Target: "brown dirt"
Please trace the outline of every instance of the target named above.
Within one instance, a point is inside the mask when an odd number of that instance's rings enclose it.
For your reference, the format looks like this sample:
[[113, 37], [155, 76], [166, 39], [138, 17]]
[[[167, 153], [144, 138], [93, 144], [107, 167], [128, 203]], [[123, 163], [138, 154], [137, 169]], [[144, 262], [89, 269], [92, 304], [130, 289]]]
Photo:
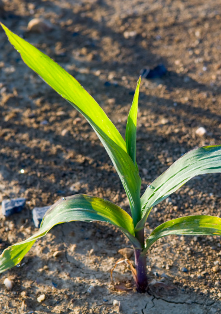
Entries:
[[[77, 78], [98, 102], [123, 134], [136, 82], [142, 68], [164, 63], [169, 72], [161, 79], [142, 81], [139, 109], [137, 156], [142, 182], [142, 191], [174, 161], [184, 153], [197, 146], [220, 144], [221, 124], [221, 66], [220, 55], [221, 1], [180, 0], [120, 1], [115, 0], [79, 1], [30, 1], [13, 0], [3, 1], [4, 7], [0, 7], [0, 20], [13, 31], [41, 49]], [[100, 223], [89, 224], [76, 222], [56, 227], [28, 253], [21, 265], [1, 275], [0, 288], [0, 313], [144, 313], [221, 313], [221, 246], [219, 237], [168, 237], [157, 242], [149, 252], [147, 263], [150, 281], [164, 278], [164, 285], [152, 284], [154, 296], [140, 295], [133, 291], [122, 292], [114, 291], [110, 283], [110, 270], [121, 256], [116, 251], [130, 245], [120, 232], [113, 228]], [[6, 219], [2, 215], [0, 220], [1, 248], [24, 239], [35, 232], [30, 211], [35, 207], [53, 204], [60, 196], [84, 193], [108, 199], [128, 210], [128, 204], [125, 193], [108, 157], [89, 125], [73, 108], [54, 92], [34, 73], [24, 65], [18, 54], [9, 43], [2, 30], [0, 36], [0, 199], [24, 197], [28, 200], [23, 212]], [[154, 208], [147, 225], [147, 232], [166, 220], [192, 214], [207, 214], [221, 216], [221, 202], [220, 175], [208, 175], [192, 180], [168, 199]], [[44, 18], [53, 24], [53, 31], [38, 34], [26, 31], [28, 23], [34, 17]], [[131, 284], [131, 276], [128, 265], [120, 264], [114, 273], [116, 282]], [[7, 277], [13, 280], [14, 286], [11, 291], [6, 291], [2, 281]], [[207, 131], [206, 136], [198, 137], [195, 132], [202, 125]], [[37, 297], [44, 293], [46, 297], [42, 303], [37, 303]], [[115, 299], [121, 301], [121, 309], [112, 304]], [[57, 251], [61, 252], [56, 258], [53, 254]], [[182, 267], [186, 267], [188, 272], [182, 272]], [[103, 85], [107, 80], [111, 86]]]

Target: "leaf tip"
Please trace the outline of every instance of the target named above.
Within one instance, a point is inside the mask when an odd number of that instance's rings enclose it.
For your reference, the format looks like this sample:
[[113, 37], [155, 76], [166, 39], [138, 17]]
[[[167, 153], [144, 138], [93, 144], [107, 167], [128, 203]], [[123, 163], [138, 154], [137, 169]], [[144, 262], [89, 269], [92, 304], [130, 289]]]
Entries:
[[137, 83], [137, 87], [139, 87], [141, 83], [141, 75], [140, 75], [138, 80]]
[[8, 28], [4, 25], [4, 24], [0, 22], [1, 27], [5, 30]]
[[2, 23], [0, 21], [0, 26], [2, 27], [6, 34], [6, 35], [10, 35], [8, 34], [11, 33], [9, 29]]

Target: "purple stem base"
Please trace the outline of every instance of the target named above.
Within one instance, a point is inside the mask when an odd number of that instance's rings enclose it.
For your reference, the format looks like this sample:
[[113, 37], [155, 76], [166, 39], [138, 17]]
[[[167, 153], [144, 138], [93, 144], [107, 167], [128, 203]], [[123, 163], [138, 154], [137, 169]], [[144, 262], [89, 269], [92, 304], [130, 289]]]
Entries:
[[137, 292], [142, 293], [148, 292], [148, 283], [146, 267], [146, 257], [145, 255], [141, 255], [141, 250], [135, 249], [135, 258], [136, 276], [135, 280], [136, 282], [136, 286]]

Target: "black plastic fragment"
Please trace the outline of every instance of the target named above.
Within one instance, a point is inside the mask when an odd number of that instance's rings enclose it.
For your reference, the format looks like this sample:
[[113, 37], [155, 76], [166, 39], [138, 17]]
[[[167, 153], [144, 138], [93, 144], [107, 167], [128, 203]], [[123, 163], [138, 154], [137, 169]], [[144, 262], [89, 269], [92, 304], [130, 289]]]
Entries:
[[148, 79], [153, 79], [160, 78], [166, 74], [167, 72], [167, 68], [162, 64], [160, 64], [158, 65], [152, 69], [146, 68], [142, 69], [140, 73], [141, 77]]
[[104, 86], [109, 87], [111, 86], [111, 83], [108, 81], [107, 80], [104, 84]]

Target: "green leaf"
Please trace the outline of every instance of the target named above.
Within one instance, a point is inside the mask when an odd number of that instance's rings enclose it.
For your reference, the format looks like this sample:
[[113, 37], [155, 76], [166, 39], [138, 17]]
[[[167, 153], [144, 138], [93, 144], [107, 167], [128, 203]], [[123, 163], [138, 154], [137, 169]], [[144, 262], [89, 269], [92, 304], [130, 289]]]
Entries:
[[140, 77], [137, 83], [137, 85], [134, 96], [131, 108], [129, 114], [126, 127], [126, 132], [125, 136], [126, 142], [127, 151], [132, 160], [133, 160], [134, 164], [136, 164], [136, 140], [137, 120], [138, 104], [139, 94], [139, 90], [141, 79], [141, 77]]
[[126, 144], [124, 140], [116, 128], [99, 105], [75, 79], [55, 62], [36, 48], [12, 32], [5, 26], [1, 24], [7, 35], [11, 43], [20, 54], [24, 62], [33, 70], [40, 75], [41, 78], [57, 92], [77, 109], [87, 120], [91, 125], [100, 139], [111, 159], [116, 169], [121, 180], [129, 200], [133, 218], [136, 224], [140, 219], [140, 191], [141, 181], [137, 168], [130, 157], [127, 153]]
[[143, 253], [145, 254], [152, 244], [160, 238], [164, 237], [168, 235], [221, 235], [221, 218], [213, 216], [199, 215], [194, 216], [190, 216], [179, 218], [166, 222], [155, 228], [146, 241], [146, 245]]
[[135, 228], [144, 226], [145, 222], [145, 218], [150, 208], [156, 205], [169, 196], [169, 195], [177, 190], [189, 180], [195, 176], [210, 173], [221, 173], [221, 144], [216, 146], [207, 146], [195, 149], [190, 151], [180, 158], [174, 163], [161, 175], [154, 181], [151, 184], [146, 190], [141, 199], [142, 213], [143, 218]]
[[108, 222], [118, 227], [129, 239], [134, 246], [135, 247], [141, 247], [139, 241], [134, 236], [134, 228], [131, 216], [122, 209], [111, 202], [98, 198], [92, 197], [85, 195], [74, 195], [60, 200], [53, 205], [46, 213], [39, 230], [36, 234], [24, 241], [13, 245], [4, 250], [0, 258], [0, 273], [12, 267], [21, 262], [22, 259], [38, 238], [43, 237], [54, 225], [72, 221], [87, 221], [85, 222], [99, 221]]

